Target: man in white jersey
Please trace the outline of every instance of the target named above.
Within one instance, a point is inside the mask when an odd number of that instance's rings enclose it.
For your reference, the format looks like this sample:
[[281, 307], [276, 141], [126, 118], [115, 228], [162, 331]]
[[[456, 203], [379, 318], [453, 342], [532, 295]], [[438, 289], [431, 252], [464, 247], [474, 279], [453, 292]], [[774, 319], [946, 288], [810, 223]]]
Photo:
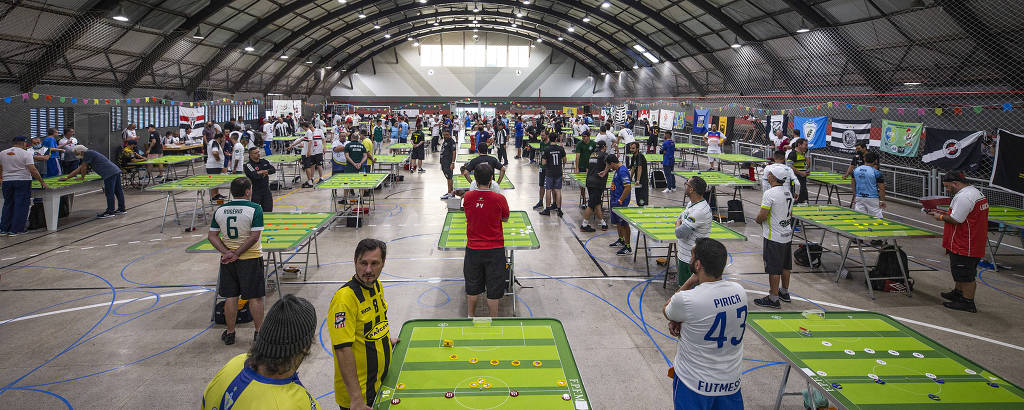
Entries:
[[776, 168], [769, 174], [769, 181], [771, 188], [764, 192], [762, 198], [761, 209], [755, 221], [762, 225], [763, 249], [763, 258], [766, 272], [769, 276], [770, 294], [754, 301], [755, 305], [776, 309], [782, 308], [780, 301], [791, 302], [788, 290], [792, 265], [792, 254], [791, 250], [792, 234], [792, 210], [794, 199], [788, 188], [782, 184], [789, 174], [780, 169]]
[[271, 146], [272, 140], [274, 136], [274, 118], [268, 118], [266, 122], [263, 124], [262, 129], [264, 145], [264, 155], [271, 155]]
[[229, 168], [225, 173], [243, 173], [247, 149], [244, 143], [241, 142], [239, 137], [243, 134], [236, 131], [229, 134], [233, 143], [232, 148], [232, 155], [229, 160]]
[[686, 196], [688, 203], [684, 211], [680, 214], [675, 223], [675, 229], [677, 256], [677, 283], [680, 287], [690, 278], [693, 273], [691, 266], [691, 251], [698, 239], [710, 237], [713, 219], [711, 208], [704, 197], [707, 189], [707, 183], [703, 178], [696, 176], [687, 180], [685, 187]]
[[[712, 124], [706, 135], [707, 150], [707, 154], [722, 154], [722, 146], [723, 138], [722, 133], [717, 130], [717, 125]], [[715, 158], [711, 157], [709, 158], [710, 166], [709, 170], [714, 170], [718, 169], [718, 162]]]
[[[302, 188], [312, 188], [315, 183], [323, 182], [323, 163], [324, 141], [323, 131], [318, 129], [312, 129], [308, 122], [303, 121], [300, 125], [300, 129], [303, 134], [303, 136], [290, 146], [289, 150], [299, 146], [301, 157], [301, 165], [307, 177], [307, 181], [303, 183]], [[314, 183], [314, 170], [318, 173], [319, 180]]]
[[662, 311], [669, 322], [669, 332], [678, 339], [677, 353], [670, 373], [673, 377], [673, 400], [675, 409], [709, 409], [722, 410], [743, 409], [740, 381], [747, 306], [745, 290], [736, 282], [722, 280], [722, 274], [727, 261], [727, 250], [719, 241], [708, 238], [697, 239], [692, 251], [691, 258], [694, 273], [668, 301]]
[[623, 144], [627, 145], [635, 141], [633, 133], [631, 129], [627, 127], [623, 127], [617, 134], [616, 143], [613, 147], [616, 154], [618, 153], [619, 144]]
[[794, 193], [794, 200], [798, 199], [801, 185], [798, 179], [790, 166], [786, 165], [786, 151], [782, 150], [776, 150], [773, 155], [773, 162], [765, 167], [762, 174], [761, 181], [762, 191], [768, 191], [772, 185], [768, 182], [769, 176], [773, 170], [778, 169], [787, 172], [787, 177], [782, 182], [783, 186], [788, 187], [792, 185], [791, 193]]

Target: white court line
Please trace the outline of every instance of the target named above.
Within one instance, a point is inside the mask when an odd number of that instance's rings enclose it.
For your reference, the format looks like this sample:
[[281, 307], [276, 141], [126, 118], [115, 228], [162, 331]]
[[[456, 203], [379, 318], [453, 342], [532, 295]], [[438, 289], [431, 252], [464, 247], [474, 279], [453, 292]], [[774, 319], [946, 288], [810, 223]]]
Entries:
[[[71, 312], [93, 308], [110, 306], [111, 303], [107, 302], [59, 310], [24, 316], [0, 321], [0, 325], [30, 319], [49, 316]], [[161, 297], [167, 297], [185, 295], [213, 291], [209, 289], [198, 289], [186, 291], [163, 294], [158, 295]], [[146, 296], [143, 297], [114, 301], [113, 304], [116, 305], [138, 301], [153, 299], [156, 296]]]

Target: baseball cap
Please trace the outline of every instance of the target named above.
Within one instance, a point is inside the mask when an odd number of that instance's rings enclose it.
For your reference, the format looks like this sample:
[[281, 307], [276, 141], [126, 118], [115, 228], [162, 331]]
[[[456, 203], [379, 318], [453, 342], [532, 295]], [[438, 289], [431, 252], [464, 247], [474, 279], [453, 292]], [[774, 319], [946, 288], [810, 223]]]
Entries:
[[27, 142], [28, 138], [22, 135], [18, 135], [20, 136], [15, 136], [12, 141], [15, 142]]
[[964, 176], [961, 172], [949, 172], [942, 176], [941, 182], [959, 182], [966, 183], [966, 180]]
[[770, 167], [769, 172], [776, 177], [777, 180], [781, 181], [785, 181], [789, 175], [788, 168], [780, 167]]

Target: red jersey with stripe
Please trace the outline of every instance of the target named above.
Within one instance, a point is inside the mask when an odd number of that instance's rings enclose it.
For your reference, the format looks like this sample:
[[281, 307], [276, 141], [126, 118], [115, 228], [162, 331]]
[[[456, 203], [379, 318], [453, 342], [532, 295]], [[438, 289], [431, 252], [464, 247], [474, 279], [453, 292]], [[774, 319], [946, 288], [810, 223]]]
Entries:
[[510, 215], [510, 210], [506, 198], [501, 194], [490, 190], [478, 189], [466, 193], [463, 199], [463, 204], [467, 225], [467, 249], [492, 249], [504, 247], [503, 226], [503, 219], [507, 219]]
[[980, 190], [973, 186], [967, 186], [959, 191], [953, 198], [950, 205], [949, 216], [961, 224], [944, 223], [942, 247], [958, 255], [972, 257], [984, 257], [987, 242], [988, 220], [988, 202]]

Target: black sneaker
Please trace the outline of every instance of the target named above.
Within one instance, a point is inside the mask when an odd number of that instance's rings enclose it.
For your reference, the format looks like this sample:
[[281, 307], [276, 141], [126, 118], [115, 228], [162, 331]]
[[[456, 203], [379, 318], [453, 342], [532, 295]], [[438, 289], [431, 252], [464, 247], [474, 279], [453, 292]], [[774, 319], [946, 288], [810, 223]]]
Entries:
[[534, 208], [532, 209], [539, 209], [543, 207], [543, 203], [540, 201], [532, 207]]
[[326, 181], [322, 178], [321, 177], [318, 181], [318, 184], [321, 184], [325, 182]]
[[550, 209], [548, 208], [546, 208], [538, 213], [541, 215], [546, 215], [544, 216], [550, 215]]
[[211, 201], [212, 199], [213, 201], [226, 199], [226, 196], [225, 196], [221, 194], [214, 195], [216, 196], [211, 197]]
[[607, 224], [602, 222], [600, 225], [600, 229], [603, 231], [607, 231], [608, 230], [608, 226]]
[[301, 180], [301, 176], [297, 176], [293, 178], [292, 183], [297, 183]]
[[789, 293], [787, 292], [782, 292], [780, 291], [778, 296], [781, 301], [789, 303], [791, 302], [791, 298]]
[[229, 333], [226, 330], [222, 333], [221, 338], [225, 345], [233, 345], [235, 342], [235, 332]]
[[125, 210], [116, 210], [115, 213], [117, 215], [124, 215], [128, 212]]
[[620, 238], [619, 237], [616, 241], [610, 244], [609, 243], [609, 247], [626, 246], [628, 245]]
[[116, 216], [116, 214], [112, 212], [104, 212], [102, 213], [97, 215], [98, 220], [99, 219], [102, 219], [111, 218]]
[[953, 289], [953, 290], [949, 292], [944, 292], [940, 293], [941, 297], [950, 301], [957, 301], [961, 299], [962, 295], [961, 291], [957, 289]]
[[588, 225], [586, 226], [581, 226], [580, 229], [583, 232], [596, 232], [596, 229]]
[[623, 248], [616, 252], [616, 255], [623, 256], [632, 254], [632, 249], [628, 246], [623, 247]]
[[770, 296], [765, 296], [765, 297], [754, 300], [754, 304], [758, 306], [769, 308], [777, 309], [781, 309], [781, 303], [778, 301], [771, 301]]
[[557, 214], [558, 217], [562, 217], [564, 215], [563, 211], [559, 208], [555, 208], [555, 210]]
[[253, 340], [254, 342], [258, 339], [259, 331], [255, 331], [254, 333]]
[[580, 204], [579, 207], [580, 209], [584, 209], [588, 207], [586, 204]]
[[313, 184], [308, 181], [304, 183], [303, 183], [301, 187], [304, 188], [312, 188], [313, 186]]
[[947, 302], [943, 302], [943, 306], [944, 306], [950, 309], [964, 311], [973, 313], [977, 313], [977, 309], [975, 304], [973, 300], [968, 300], [962, 297], [959, 300]]

